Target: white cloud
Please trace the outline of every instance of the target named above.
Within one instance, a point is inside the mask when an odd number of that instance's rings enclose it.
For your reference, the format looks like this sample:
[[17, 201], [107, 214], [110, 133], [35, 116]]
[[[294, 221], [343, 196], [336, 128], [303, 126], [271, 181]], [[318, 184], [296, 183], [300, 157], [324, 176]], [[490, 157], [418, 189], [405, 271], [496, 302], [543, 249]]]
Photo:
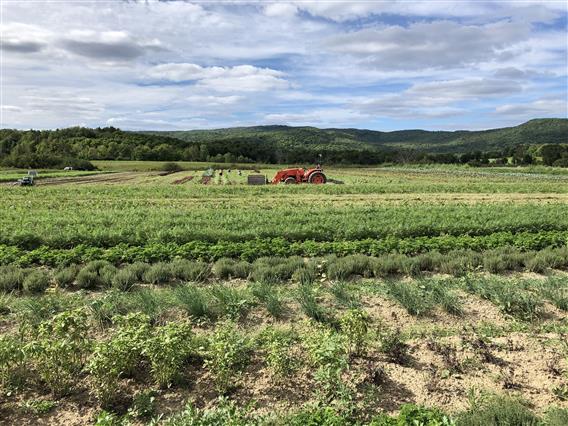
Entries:
[[0, 26], [0, 30], [2, 34], [2, 40], [1, 47], [3, 51], [19, 54], [25, 54], [36, 53], [46, 48], [50, 39], [52, 38], [52, 33], [37, 26], [19, 23], [5, 23]]
[[298, 10], [297, 6], [289, 3], [271, 3], [265, 6], [264, 11], [265, 15], [271, 17], [283, 17], [288, 18], [296, 15]]
[[326, 46], [333, 51], [357, 56], [363, 65], [378, 69], [391, 70], [406, 70], [432, 68], [455, 68], [478, 63], [504, 59], [511, 56], [502, 50], [530, 36], [530, 29], [528, 25], [502, 22], [480, 26], [466, 26], [450, 21], [437, 21], [429, 23], [417, 23], [407, 27], [395, 26], [362, 30], [336, 36], [327, 41]]
[[494, 18], [508, 18], [512, 16], [527, 22], [546, 21], [558, 17], [561, 12], [566, 12], [566, 2], [556, 0], [548, 1], [528, 1], [523, 0], [506, 2], [497, 0], [491, 1], [464, 0], [450, 1], [411, 1], [403, 0], [381, 1], [310, 1], [300, 0], [293, 3], [299, 8], [315, 16], [327, 18], [338, 22], [357, 19], [373, 15], [389, 14], [409, 16], [428, 17], [432, 16], [445, 17], [457, 17], [474, 19], [480, 16], [490, 15]]
[[21, 112], [22, 110], [22, 108], [17, 106], [11, 105], [2, 105], [1, 104], [0, 109], [4, 111], [15, 112]]
[[147, 73], [148, 76], [159, 81], [166, 81], [179, 82], [196, 80], [198, 86], [209, 89], [226, 92], [235, 92], [262, 91], [278, 89], [285, 89], [290, 87], [290, 83], [284, 79], [284, 73], [279, 71], [267, 68], [261, 68], [249, 65], [240, 65], [232, 67], [203, 67], [197, 64], [185, 63], [171, 63], [158, 65], [150, 69]]
[[210, 127], [208, 121], [202, 118], [197, 118], [181, 120], [177, 119], [175, 120], [164, 118], [149, 118], [145, 114], [139, 115], [116, 117], [112, 117], [106, 121], [106, 125], [127, 129], [131, 128], [136, 129], [163, 130], [197, 128], [205, 128]]
[[60, 44], [63, 49], [74, 54], [97, 60], [118, 61], [127, 61], [135, 59], [150, 52], [164, 50], [159, 40], [155, 39], [145, 40], [138, 40], [133, 37], [126, 31], [105, 31], [99, 32], [88, 30], [73, 30], [60, 41]]
[[360, 99], [356, 99], [351, 102], [352, 108], [366, 114], [394, 118], [406, 117], [425, 118], [434, 118], [449, 117], [463, 114], [467, 112], [459, 103], [465, 101], [482, 101], [491, 101], [498, 98], [517, 94], [522, 91], [522, 86], [515, 82], [503, 82], [502, 80], [477, 78], [473, 79], [438, 81], [419, 83], [415, 84], [398, 94], [389, 94], [381, 95], [375, 98], [364, 97]]
[[541, 99], [527, 103], [507, 104], [499, 106], [495, 109], [495, 112], [502, 115], [513, 116], [518, 117], [520, 120], [541, 117], [564, 117], [568, 116], [568, 103], [566, 100], [558, 99]]
[[407, 94], [412, 95], [426, 96], [432, 98], [440, 98], [452, 101], [467, 99], [478, 99], [486, 97], [495, 97], [514, 94], [522, 91], [522, 85], [513, 81], [505, 81], [494, 79], [474, 78], [469, 79], [441, 81], [435, 81], [426, 83], [416, 84], [406, 91]]
[[265, 115], [263, 119], [264, 123], [269, 124], [281, 124], [301, 126], [318, 126], [323, 127], [338, 126], [342, 126], [346, 127], [362, 121], [368, 117], [360, 112], [346, 108], [327, 108], [305, 111], [298, 113], [275, 113]]

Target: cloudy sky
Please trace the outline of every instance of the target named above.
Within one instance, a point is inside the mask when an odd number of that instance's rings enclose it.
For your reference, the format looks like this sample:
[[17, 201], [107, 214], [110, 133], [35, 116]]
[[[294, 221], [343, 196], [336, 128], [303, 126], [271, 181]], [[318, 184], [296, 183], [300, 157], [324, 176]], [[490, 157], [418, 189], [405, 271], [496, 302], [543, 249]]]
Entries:
[[534, 117], [567, 117], [568, 85], [567, 1], [438, 1], [298, 1], [294, 2], [246, 1], [70, 1], [1, 0], [1, 63], [2, 67], [1, 128], [59, 128], [75, 125], [170, 130], [273, 124], [310, 125], [321, 127], [352, 127], [385, 130], [414, 128], [437, 129], [479, 129], [519, 124]]

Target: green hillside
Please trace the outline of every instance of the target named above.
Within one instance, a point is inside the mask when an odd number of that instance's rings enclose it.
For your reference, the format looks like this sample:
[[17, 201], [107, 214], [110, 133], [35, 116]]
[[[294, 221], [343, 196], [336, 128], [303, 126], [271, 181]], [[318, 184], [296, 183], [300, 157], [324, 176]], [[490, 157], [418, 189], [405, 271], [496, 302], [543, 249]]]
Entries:
[[326, 164], [375, 164], [401, 162], [488, 163], [490, 158], [513, 157], [513, 164], [530, 164], [537, 161], [549, 165], [568, 166], [568, 119], [539, 119], [515, 127], [482, 131], [437, 131], [409, 130], [389, 132], [352, 129], [320, 129], [312, 127], [265, 126], [211, 130], [160, 132], [130, 132], [110, 127], [92, 129], [78, 127], [54, 130], [23, 130], [0, 129], [0, 165], [9, 167], [58, 168], [71, 165], [76, 168], [90, 169], [89, 160], [186, 161], [204, 161], [224, 163], [247, 162], [297, 164], [322, 162]]
[[211, 130], [144, 132], [149, 134], [173, 137], [188, 142], [197, 142], [202, 143], [237, 138], [261, 138], [282, 147], [303, 146], [317, 147], [324, 144], [327, 149], [335, 148], [366, 149], [370, 147], [395, 148], [410, 148], [425, 152], [440, 153], [461, 153], [475, 151], [500, 151], [520, 144], [537, 145], [552, 143], [568, 143], [568, 119], [535, 119], [514, 127], [477, 131], [441, 131], [407, 130], [387, 132], [353, 129], [320, 129], [312, 127], [268, 126], [245, 127]]

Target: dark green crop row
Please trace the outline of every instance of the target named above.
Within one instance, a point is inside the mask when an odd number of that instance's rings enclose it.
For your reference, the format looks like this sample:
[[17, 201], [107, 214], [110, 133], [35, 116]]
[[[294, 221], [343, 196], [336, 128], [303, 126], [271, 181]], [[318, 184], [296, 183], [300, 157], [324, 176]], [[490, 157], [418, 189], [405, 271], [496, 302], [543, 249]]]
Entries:
[[[394, 237], [399, 238], [472, 235], [488, 235], [498, 232], [518, 232], [568, 231], [568, 218], [566, 204], [562, 202], [541, 202], [437, 203], [435, 199], [428, 199], [424, 202], [402, 198], [399, 202], [387, 201], [371, 196], [328, 199], [325, 195], [265, 193], [236, 200], [231, 193], [219, 194], [219, 198], [186, 198], [196, 194], [170, 194], [159, 187], [152, 191], [148, 188], [110, 192], [85, 188], [68, 192], [48, 192], [37, 198], [23, 197], [19, 194], [0, 194], [3, 203], [0, 209], [0, 244], [34, 250], [42, 246], [66, 249], [82, 244], [89, 246], [110, 248], [120, 244], [138, 246], [153, 243], [175, 243], [180, 245], [196, 241], [215, 243], [219, 241], [241, 242], [246, 240], [284, 238], [289, 241], [346, 241]], [[117, 199], [115, 192], [125, 196]]]
[[267, 256], [294, 256], [313, 257], [331, 254], [342, 256], [354, 254], [377, 255], [387, 253], [416, 254], [433, 251], [444, 252], [464, 249], [478, 251], [510, 246], [523, 251], [530, 250], [538, 250], [548, 247], [560, 247], [568, 245], [568, 231], [543, 231], [534, 233], [528, 232], [516, 233], [500, 232], [489, 235], [475, 236], [470, 235], [402, 238], [391, 237], [376, 239], [319, 242], [312, 240], [290, 242], [283, 238], [259, 239], [239, 242], [229, 241], [209, 242], [195, 241], [184, 244], [168, 243], [153, 243], [143, 246], [132, 246], [122, 244], [109, 248], [92, 247], [84, 245], [78, 245], [70, 249], [56, 249], [44, 246], [28, 251], [15, 246], [0, 245], [0, 264], [18, 264], [23, 266], [35, 264], [51, 266], [57, 266], [103, 259], [113, 263], [148, 262], [164, 261], [179, 258], [213, 261], [225, 257], [252, 260]]
[[[544, 273], [550, 269], [563, 270], [568, 269], [568, 246], [559, 248], [549, 248], [538, 251], [521, 251], [507, 247], [479, 252], [468, 250], [455, 250], [447, 253], [429, 252], [414, 256], [399, 254], [387, 254], [375, 257], [362, 255], [352, 255], [341, 257], [332, 255], [321, 258], [304, 259], [298, 256], [286, 257], [263, 257], [252, 262], [223, 258], [211, 264], [205, 262], [179, 259], [168, 262], [122, 264], [119, 268], [105, 260], [94, 260], [83, 266], [73, 265], [50, 270], [44, 267], [19, 267], [14, 265], [0, 266], [0, 292], [9, 293], [40, 294], [54, 286], [59, 289], [82, 290], [114, 289], [128, 292], [140, 284], [175, 285], [187, 282], [202, 282], [232, 279], [241, 279], [259, 283], [279, 283], [289, 281], [307, 284], [329, 280], [339, 282], [360, 277], [382, 279], [399, 275], [418, 277], [426, 272], [462, 276], [470, 272], [484, 271], [496, 274], [514, 271]], [[562, 309], [566, 309], [566, 302], [562, 302]]]

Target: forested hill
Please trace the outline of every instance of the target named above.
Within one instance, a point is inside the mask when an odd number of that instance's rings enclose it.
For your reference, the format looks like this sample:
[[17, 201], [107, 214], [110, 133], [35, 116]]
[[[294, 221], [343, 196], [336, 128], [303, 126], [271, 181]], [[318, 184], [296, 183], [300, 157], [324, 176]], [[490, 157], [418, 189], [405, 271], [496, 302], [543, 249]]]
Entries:
[[309, 127], [266, 126], [212, 130], [163, 132], [129, 132], [111, 127], [94, 129], [78, 127], [54, 130], [23, 130], [0, 129], [0, 165], [12, 167], [51, 167], [58, 168], [70, 165], [79, 168], [88, 168], [88, 160], [123, 160], [204, 161], [228, 163], [241, 162], [300, 164], [319, 162], [326, 164], [340, 163], [355, 164], [376, 164], [388, 162], [419, 162], [472, 163], [487, 164], [489, 160], [499, 158], [502, 163], [512, 156], [514, 164], [527, 164], [542, 159], [545, 164], [568, 165], [568, 119], [538, 119], [515, 127], [482, 131], [439, 132], [418, 130], [387, 132], [351, 129], [320, 129]]
[[534, 119], [518, 126], [480, 131], [441, 131], [405, 130], [388, 132], [353, 129], [320, 129], [312, 127], [268, 126], [245, 127], [209, 130], [149, 132], [143, 133], [172, 137], [188, 142], [206, 142], [237, 138], [262, 138], [283, 147], [300, 145], [323, 146], [328, 149], [335, 146], [352, 148], [377, 147], [388, 149], [412, 149], [432, 153], [463, 153], [475, 151], [499, 151], [519, 145], [535, 145], [568, 143], [568, 119]]

